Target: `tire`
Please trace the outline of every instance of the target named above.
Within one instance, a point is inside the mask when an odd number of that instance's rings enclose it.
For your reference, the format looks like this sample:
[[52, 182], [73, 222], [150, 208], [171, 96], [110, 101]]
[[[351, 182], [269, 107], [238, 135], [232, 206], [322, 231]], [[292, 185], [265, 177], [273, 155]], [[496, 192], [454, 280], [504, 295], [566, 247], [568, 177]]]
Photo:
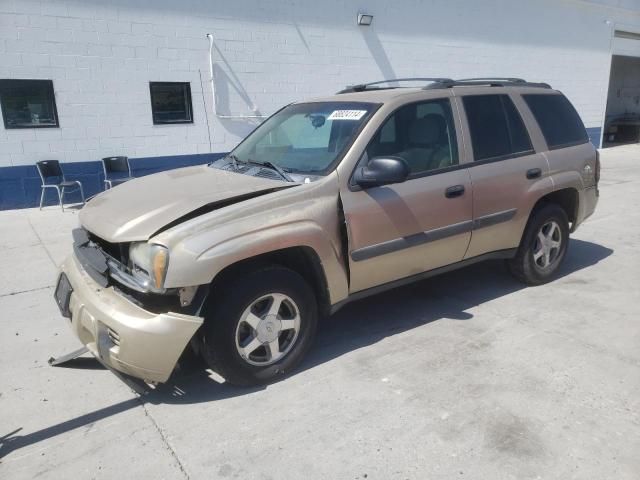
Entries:
[[228, 383], [240, 386], [262, 385], [284, 377], [299, 364], [311, 346], [316, 333], [318, 314], [317, 302], [313, 291], [303, 277], [293, 270], [278, 266], [269, 266], [230, 278], [208, 300], [204, 310], [205, 320], [202, 331], [202, 355], [209, 367], [224, 377]]
[[554, 279], [560, 266], [565, 258], [569, 240], [569, 222], [565, 211], [559, 206], [555, 204], [545, 204], [533, 211], [525, 230], [522, 240], [515, 257], [507, 262], [509, 269], [516, 279], [528, 285], [541, 285]]

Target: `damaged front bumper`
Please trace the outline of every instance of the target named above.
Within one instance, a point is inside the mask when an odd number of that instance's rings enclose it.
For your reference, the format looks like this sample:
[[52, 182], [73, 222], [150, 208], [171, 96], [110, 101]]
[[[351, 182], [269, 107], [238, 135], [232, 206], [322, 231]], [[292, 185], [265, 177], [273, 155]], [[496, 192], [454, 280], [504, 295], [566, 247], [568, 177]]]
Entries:
[[83, 269], [75, 255], [71, 254], [61, 267], [61, 278], [67, 277], [71, 290], [67, 309], [61, 308], [63, 315], [70, 317], [71, 328], [80, 340], [101, 362], [118, 371], [142, 379], [147, 382], [165, 382], [170, 376], [180, 356], [190, 340], [203, 322], [203, 318], [177, 313], [152, 313], [131, 302], [112, 287], [102, 287]]

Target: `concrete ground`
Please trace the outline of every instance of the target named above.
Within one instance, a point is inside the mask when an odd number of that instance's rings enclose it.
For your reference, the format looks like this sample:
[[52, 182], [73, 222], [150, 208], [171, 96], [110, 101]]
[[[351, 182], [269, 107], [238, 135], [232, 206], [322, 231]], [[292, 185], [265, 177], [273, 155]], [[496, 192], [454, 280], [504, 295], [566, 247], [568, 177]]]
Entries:
[[596, 214], [575, 232], [561, 278], [543, 287], [524, 288], [509, 277], [500, 262], [481, 264], [353, 304], [322, 324], [319, 338], [300, 372], [281, 382], [258, 390], [235, 389], [216, 382], [198, 364], [177, 375], [172, 383], [140, 397], [89, 357], [58, 368], [47, 366], [47, 359], [78, 347], [52, 299], [56, 267], [70, 249], [70, 229], [77, 223], [77, 211], [60, 212], [57, 208], [0, 212], [0, 479], [52, 478], [222, 479], [425, 479], [429, 478], [518, 479], [640, 479], [640, 145], [604, 151], [600, 203]]

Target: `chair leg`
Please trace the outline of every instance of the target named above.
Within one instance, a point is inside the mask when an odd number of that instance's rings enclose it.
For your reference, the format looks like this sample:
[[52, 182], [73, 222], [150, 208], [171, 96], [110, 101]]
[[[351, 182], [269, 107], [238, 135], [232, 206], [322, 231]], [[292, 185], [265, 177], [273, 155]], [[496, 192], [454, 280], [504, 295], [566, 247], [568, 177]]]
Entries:
[[42, 210], [44, 198], [45, 191], [45, 187], [43, 186], [41, 186], [41, 193], [40, 204], [39, 209]]
[[76, 181], [76, 182], [79, 187], [81, 195], [83, 205], [86, 203], [84, 194], [82, 185], [80, 181]]
[[62, 190], [60, 187], [56, 187], [57, 193], [58, 191], [59, 203], [60, 205], [63, 212], [64, 212], [63, 200], [64, 194], [64, 187], [62, 187]]

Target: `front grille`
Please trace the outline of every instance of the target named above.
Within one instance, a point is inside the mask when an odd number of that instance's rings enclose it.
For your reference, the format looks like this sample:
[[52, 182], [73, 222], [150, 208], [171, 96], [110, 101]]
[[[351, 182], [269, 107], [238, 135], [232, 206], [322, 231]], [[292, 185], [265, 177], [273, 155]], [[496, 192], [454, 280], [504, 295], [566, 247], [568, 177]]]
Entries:
[[129, 255], [129, 243], [111, 243], [97, 236], [90, 232], [87, 232], [90, 240], [98, 246], [100, 250], [124, 265], [128, 265]]
[[110, 243], [94, 235], [83, 228], [78, 228], [73, 231], [74, 244], [73, 248], [76, 256], [85, 270], [97, 283], [103, 287], [109, 286], [109, 264], [114, 262], [126, 266], [128, 259], [129, 244], [125, 243], [119, 244]]
[[74, 243], [73, 247], [76, 257], [88, 275], [92, 277], [97, 283], [103, 287], [107, 287], [109, 283], [107, 258], [103, 252], [90, 240], [86, 230], [80, 228], [72, 231], [73, 235]]

